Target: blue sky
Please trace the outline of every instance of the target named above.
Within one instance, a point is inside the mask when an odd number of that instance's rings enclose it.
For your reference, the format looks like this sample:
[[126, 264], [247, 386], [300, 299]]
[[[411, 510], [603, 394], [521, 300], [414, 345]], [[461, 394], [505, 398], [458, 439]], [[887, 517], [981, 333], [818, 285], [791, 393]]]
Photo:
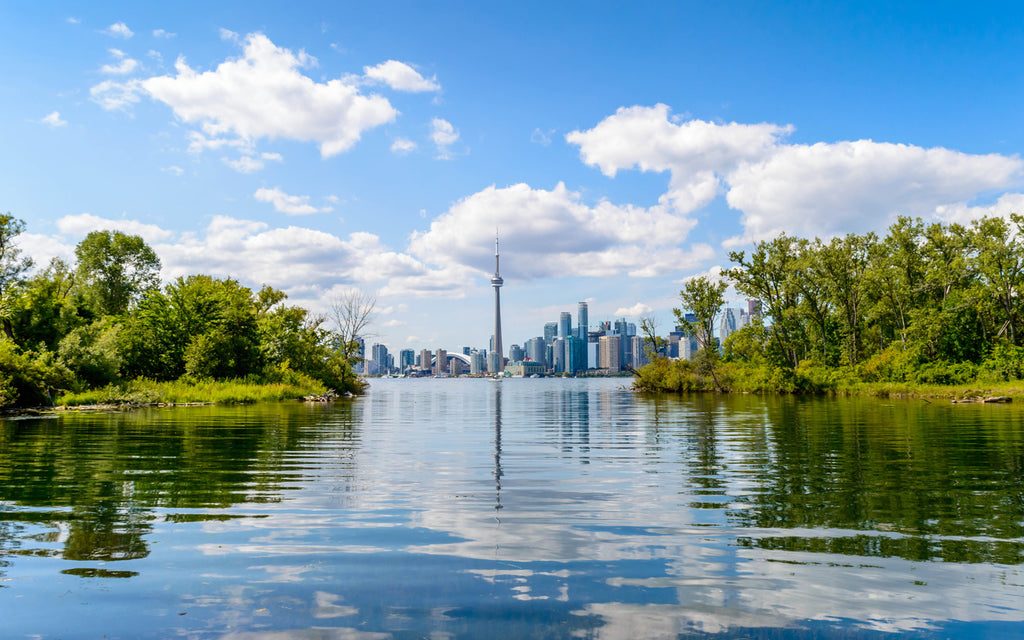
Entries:
[[684, 278], [729, 266], [728, 253], [782, 232], [816, 237], [884, 229], [898, 213], [951, 222], [1024, 210], [1023, 103], [1024, 8], [1008, 3], [813, 4], [779, 3], [426, 3], [7, 3], [0, 5], [0, 206], [28, 223], [21, 245], [41, 262], [71, 254], [76, 243], [92, 229], [115, 228], [144, 236], [162, 258], [165, 278], [200, 272], [283, 288], [294, 302], [320, 311], [350, 287], [377, 293], [379, 313], [372, 330], [390, 349], [486, 346], [492, 329], [493, 230], [501, 228], [505, 344], [521, 343], [582, 300], [590, 301], [590, 322], [652, 313], [666, 331]]

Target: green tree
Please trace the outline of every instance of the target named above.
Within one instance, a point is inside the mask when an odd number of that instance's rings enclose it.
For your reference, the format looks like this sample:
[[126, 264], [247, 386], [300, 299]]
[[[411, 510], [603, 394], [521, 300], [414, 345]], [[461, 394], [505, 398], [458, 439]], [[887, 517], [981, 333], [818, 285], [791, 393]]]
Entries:
[[122, 315], [128, 310], [131, 304], [140, 300], [145, 292], [157, 288], [159, 284], [160, 261], [156, 254], [140, 236], [125, 234], [119, 231], [92, 231], [75, 248], [80, 284], [87, 293], [96, 312], [101, 315]]
[[[728, 285], [721, 281], [716, 282], [705, 276], [700, 276], [687, 281], [680, 293], [681, 308], [674, 308], [673, 312], [679, 325], [684, 327], [688, 334], [696, 337], [699, 349], [696, 360], [698, 374], [712, 377], [717, 389], [723, 389], [716, 374], [716, 367], [719, 357], [719, 349], [714, 337], [715, 319], [725, 302], [724, 293]], [[687, 310], [695, 316], [695, 320], [691, 322], [686, 319]]]
[[23, 255], [14, 239], [25, 230], [25, 222], [14, 217], [9, 213], [0, 214], [0, 319], [5, 335], [10, 339], [14, 339], [11, 317], [14, 293], [18, 285], [22, 283], [25, 273], [33, 264], [31, 258]]

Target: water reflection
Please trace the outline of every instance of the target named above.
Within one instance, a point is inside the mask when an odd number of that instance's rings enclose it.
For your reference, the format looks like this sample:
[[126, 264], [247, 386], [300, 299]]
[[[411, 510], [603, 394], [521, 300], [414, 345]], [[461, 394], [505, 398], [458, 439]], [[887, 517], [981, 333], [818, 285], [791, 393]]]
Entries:
[[[121, 598], [87, 609], [77, 636], [118, 631], [121, 635], [256, 638], [297, 637], [665, 637], [725, 633], [756, 637], [875, 637], [896, 631], [935, 637], [1020, 636], [1024, 620], [1024, 482], [1024, 411], [1016, 407], [940, 406], [923, 403], [713, 396], [643, 398], [622, 389], [614, 381], [528, 380], [376, 381], [368, 398], [330, 409], [295, 406], [157, 412], [2, 425], [0, 446], [0, 562], [8, 562], [5, 592], [26, 596], [5, 622], [19, 633], [39, 627], [29, 615], [57, 603], [54, 574], [74, 583], [72, 594], [55, 609], [69, 613], [98, 583]], [[161, 634], [146, 631], [159, 617]]]

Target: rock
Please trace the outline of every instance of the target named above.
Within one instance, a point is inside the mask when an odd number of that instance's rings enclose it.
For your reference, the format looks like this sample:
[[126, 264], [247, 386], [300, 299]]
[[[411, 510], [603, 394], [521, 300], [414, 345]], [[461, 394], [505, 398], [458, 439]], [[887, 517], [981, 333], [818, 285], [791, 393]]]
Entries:
[[989, 396], [982, 401], [985, 403], [1008, 403], [1013, 402], [1011, 398], [1007, 396]]

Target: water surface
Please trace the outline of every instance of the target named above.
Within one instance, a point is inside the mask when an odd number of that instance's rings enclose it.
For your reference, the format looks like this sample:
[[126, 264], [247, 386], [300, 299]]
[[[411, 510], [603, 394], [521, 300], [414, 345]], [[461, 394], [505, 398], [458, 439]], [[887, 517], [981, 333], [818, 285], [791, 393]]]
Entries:
[[624, 380], [375, 380], [368, 396], [347, 404], [180, 408], [11, 420], [0, 423], [0, 638], [97, 638], [603, 638], [745, 637], [750, 638], [1024, 638], [1024, 407], [880, 400], [637, 395], [620, 388]]

